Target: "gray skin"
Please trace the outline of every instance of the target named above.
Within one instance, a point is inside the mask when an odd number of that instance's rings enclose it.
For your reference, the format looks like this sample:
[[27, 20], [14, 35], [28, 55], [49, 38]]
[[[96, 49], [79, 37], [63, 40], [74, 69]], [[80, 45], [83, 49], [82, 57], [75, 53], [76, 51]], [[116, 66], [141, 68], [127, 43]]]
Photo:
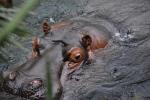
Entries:
[[[64, 65], [62, 72], [61, 84], [63, 87], [63, 94], [61, 97], [62, 100], [124, 100], [149, 100], [150, 96], [149, 80], [150, 78], [150, 68], [149, 70], [150, 62], [149, 63], [150, 55], [150, 43], [149, 35], [150, 31], [150, 2], [147, 0], [115, 0], [91, 0], [86, 7], [84, 15], [80, 17], [71, 19], [72, 20], [77, 22], [77, 20], [80, 22], [68, 27], [63, 30], [58, 31], [54, 32], [62, 35], [66, 34], [63, 40], [68, 43], [72, 46], [78, 46], [80, 45], [79, 41], [81, 37], [76, 34], [81, 32], [83, 23], [83, 28], [88, 30], [86, 26], [93, 25], [101, 31], [107, 34], [109, 43], [106, 48], [102, 49], [96, 51], [94, 55], [94, 62], [89, 65], [80, 66], [79, 69], [70, 75], [69, 76]], [[25, 83], [26, 78], [32, 78], [30, 79], [39, 78], [45, 80], [44, 76], [46, 71], [41, 66], [45, 65], [45, 60], [46, 56], [43, 56], [35, 65], [31, 67], [29, 62], [28, 64], [29, 66], [19, 68], [21, 69], [15, 68], [20, 72], [24, 72], [28, 74], [21, 74], [16, 77], [15, 81], [17, 81], [15, 85], [19, 88], [19, 84]], [[48, 56], [52, 61], [52, 68], [58, 71], [62, 57], [59, 45], [57, 49], [50, 53], [46, 53], [46, 55], [51, 54]], [[54, 71], [54, 76], [59, 79], [57, 71]], [[2, 79], [7, 81], [5, 82], [10, 82], [10, 80], [6, 80], [5, 74]], [[14, 91], [13, 84], [12, 83], [10, 86]], [[57, 79], [55, 83], [61, 83]], [[56, 37], [55, 40], [61, 39]], [[41, 93], [42, 95], [42, 89], [40, 89]], [[56, 66], [56, 65], [58, 65], [58, 70]], [[29, 68], [29, 70], [25, 69]]]
[[[58, 73], [56, 69], [58, 69], [59, 65], [57, 65], [61, 62], [55, 62], [53, 58], [52, 60], [51, 58], [58, 57], [58, 53], [57, 54], [56, 50], [58, 51], [58, 47], [55, 47], [54, 50], [51, 50], [50, 48], [43, 53], [42, 54], [39, 58], [36, 58], [32, 60], [31, 59], [24, 64], [18, 67], [14, 67], [3, 72], [3, 83], [1, 87], [2, 91], [10, 94], [18, 96], [21, 98], [31, 99], [38, 100], [45, 100], [46, 86], [46, 76], [47, 66], [49, 67], [50, 65], [47, 65], [47, 61], [48, 62], [52, 61], [53, 63], [52, 62], [51, 66], [55, 66], [49, 70], [51, 72], [52, 80], [54, 80], [53, 87], [54, 87], [53, 90], [54, 91], [53, 96], [54, 97], [56, 91], [57, 94], [57, 88], [60, 88], [59, 85], [60, 84], [57, 78], [58, 76], [55, 74]], [[42, 83], [35, 84], [31, 84], [33, 80], [37, 80]], [[58, 58], [54, 59], [57, 61], [61, 61], [60, 56], [58, 60]], [[11, 73], [14, 73], [15, 75], [11, 77]], [[50, 78], [49, 80], [51, 80]]]
[[[73, 47], [78, 47], [83, 48], [81, 44], [80, 43], [81, 37], [81, 33], [83, 32], [87, 32], [90, 34], [96, 34], [101, 38], [108, 40], [110, 39], [110, 32], [106, 29], [103, 28], [105, 27], [100, 25], [96, 22], [92, 24], [92, 19], [89, 21], [84, 18], [80, 17], [82, 18], [71, 19], [72, 24], [62, 29], [55, 31], [54, 34], [60, 34], [60, 32], [63, 32], [61, 37], [62, 41], [67, 41], [68, 47], [60, 46], [64, 44], [61, 44], [57, 46], [55, 42], [51, 42], [49, 37], [41, 38], [40, 40], [41, 44], [44, 48], [42, 49], [45, 49], [41, 51], [41, 56], [38, 58], [33, 59], [29, 59], [26, 63], [20, 66], [16, 67], [12, 67], [2, 73], [2, 78], [1, 83], [3, 83], [1, 87], [2, 87], [2, 91], [13, 95], [19, 96], [23, 98], [30, 99], [41, 100], [45, 99], [46, 87], [46, 70], [47, 63], [50, 62], [51, 64], [50, 72], [51, 72], [53, 88], [52, 87], [53, 92], [53, 96], [54, 100], [59, 100], [62, 94], [64, 84], [69, 78], [73, 71], [67, 69], [67, 66], [65, 66], [63, 60], [62, 60], [65, 54], [63, 54], [65, 48], [66, 51]], [[35, 80], [37, 80], [41, 82], [42, 83], [36, 84], [30, 84]], [[54, 40], [60, 40], [56, 36]], [[83, 61], [83, 62], [87, 60], [88, 55]], [[70, 41], [69, 37], [72, 37], [72, 40]], [[85, 49], [85, 54], [88, 54], [86, 50]], [[73, 28], [77, 28], [77, 30], [75, 29]], [[79, 69], [81, 65], [80, 64]]]

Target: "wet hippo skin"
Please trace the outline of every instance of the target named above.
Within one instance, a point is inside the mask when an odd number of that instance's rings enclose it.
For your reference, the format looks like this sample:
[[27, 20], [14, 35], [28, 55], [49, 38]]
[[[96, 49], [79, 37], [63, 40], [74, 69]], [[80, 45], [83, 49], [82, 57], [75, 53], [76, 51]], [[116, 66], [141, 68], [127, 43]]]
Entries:
[[[47, 53], [43, 53], [40, 58], [31, 59], [21, 66], [9, 69], [7, 71], [3, 72], [3, 76], [4, 80], [2, 87], [2, 91], [13, 95], [18, 96], [21, 98], [19, 99], [23, 98], [37, 100], [45, 100], [46, 86], [46, 64], [48, 61], [52, 61], [54, 62], [50, 65], [55, 66], [49, 70], [52, 71], [52, 79], [54, 80], [53, 87], [54, 94], [53, 94], [54, 96], [56, 92], [57, 94], [57, 88], [59, 88], [59, 81], [57, 84], [57, 74], [55, 74], [59, 72], [56, 72], [59, 66], [60, 60], [61, 62], [61, 57], [57, 56], [59, 55], [57, 54], [62, 55], [55, 51], [58, 51], [58, 47], [57, 46], [54, 50], [54, 51], [49, 49], [46, 51], [45, 52]], [[53, 61], [51, 58], [57, 57], [55, 56], [60, 57], [55, 59], [58, 62]]]
[[[54, 34], [59, 35], [66, 35], [62, 38], [54, 37], [54, 40], [62, 40], [69, 44], [72, 47], [76, 46], [80, 46], [81, 33], [86, 32], [91, 33], [95, 33], [99, 32], [101, 36], [105, 38], [109, 42], [104, 48], [100, 48], [95, 50], [92, 58], [93, 60], [91, 64], [78, 65], [78, 68], [74, 72], [70, 74], [70, 70], [67, 69], [67, 65], [63, 66], [62, 74], [61, 79], [61, 83], [63, 87], [63, 92], [61, 96], [61, 100], [125, 100], [150, 100], [150, 87], [149, 89], [150, 81], [149, 83], [150, 75], [150, 61], [149, 63], [150, 55], [149, 51], [150, 47], [150, 42], [149, 38], [150, 28], [149, 24], [150, 22], [150, 2], [147, 0], [125, 0], [127, 1], [119, 0], [90, 0], [85, 8], [85, 14], [79, 17], [71, 19], [74, 23], [62, 30], [55, 31]], [[27, 83], [33, 83], [32, 80], [36, 79], [39, 84], [41, 81], [37, 79], [42, 79], [43, 83], [45, 79], [45, 69], [43, 69], [46, 59], [45, 61], [46, 56], [43, 56], [34, 66], [30, 66], [15, 68], [18, 72], [24, 72], [19, 75], [15, 80], [17, 80], [17, 89], [21, 83], [25, 83], [24, 88]], [[56, 74], [57, 70], [58, 69], [63, 58], [61, 53], [63, 48], [60, 43], [55, 50], [45, 54], [50, 56], [47, 57], [52, 61], [51, 66], [54, 71], [54, 77], [58, 78]], [[36, 92], [43, 96], [43, 89], [44, 88], [40, 87], [40, 92], [36, 91]], [[58, 79], [53, 81], [59, 84]], [[14, 87], [13, 82], [9, 83]], [[9, 78], [13, 79], [13, 75]], [[6, 80], [7, 83], [11, 80]], [[29, 62], [28, 65], [32, 65]], [[26, 83], [25, 80], [29, 80]], [[26, 95], [23, 97], [27, 97]]]
[[[3, 79], [2, 89], [3, 91], [13, 95], [19, 96], [23, 98], [32, 99], [36, 99], [38, 100], [45, 99], [45, 83], [46, 79], [45, 77], [46, 71], [45, 67], [47, 62], [51, 61], [52, 73], [53, 85], [54, 89], [53, 90], [53, 94], [54, 98], [60, 98], [62, 90], [62, 88], [67, 80], [68, 80], [70, 76], [69, 74], [75, 71], [83, 65], [81, 65], [80, 64], [72, 68], [67, 68], [69, 67], [60, 65], [67, 61], [63, 61], [65, 55], [62, 51], [63, 47], [59, 46], [52, 42], [49, 42], [42, 45], [46, 45], [45, 48], [44, 53], [41, 53], [39, 57], [34, 57], [34, 59], [30, 59], [24, 64], [20, 66], [13, 68], [13, 67], [4, 72], [3, 73]], [[72, 24], [66, 28], [62, 29], [67, 31], [63, 31], [62, 35], [66, 34], [61, 38], [63, 42], [65, 39], [68, 44], [69, 44], [67, 48], [65, 48], [67, 52], [74, 47], [82, 48], [83, 52], [81, 53], [88, 53], [88, 51], [84, 50], [85, 48], [83, 47], [84, 43], [81, 43], [83, 38], [82, 36], [84, 35], [88, 36], [94, 36], [96, 37], [92, 37], [92, 42], [91, 49], [94, 54], [94, 50], [98, 49], [99, 48], [104, 48], [107, 44], [109, 40], [111, 37], [111, 33], [106, 29], [101, 29], [102, 26], [98, 24], [95, 24], [89, 21], [87, 21], [81, 18], [82, 19], [79, 18], [75, 19], [71, 19]], [[82, 63], [87, 60], [88, 56], [84, 56], [79, 62]], [[54, 32], [54, 34], [60, 34], [60, 33], [61, 28], [59, 31]], [[80, 27], [80, 29], [74, 30], [74, 27], [78, 27], [76, 26]], [[67, 37], [70, 35], [74, 41], [69, 40], [70, 37]], [[40, 41], [45, 40], [45, 38], [41, 38]], [[60, 69], [64, 68], [65, 71], [61, 72], [62, 70]], [[53, 50], [51, 50], [51, 46], [54, 46]], [[55, 41], [59, 38], [55, 37]], [[32, 39], [35, 40], [33, 39], [37, 39], [37, 37]], [[88, 65], [89, 64], [84, 64], [84, 65]], [[61, 74], [62, 72], [62, 76], [60, 76]], [[33, 49], [32, 52], [34, 52]], [[95, 46], [93, 45], [96, 44]], [[59, 78], [62, 77], [61, 79]]]

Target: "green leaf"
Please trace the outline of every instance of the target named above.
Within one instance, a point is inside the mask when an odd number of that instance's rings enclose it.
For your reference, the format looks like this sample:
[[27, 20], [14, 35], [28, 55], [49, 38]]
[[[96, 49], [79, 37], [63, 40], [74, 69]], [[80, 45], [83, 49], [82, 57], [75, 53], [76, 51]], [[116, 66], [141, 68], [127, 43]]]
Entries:
[[26, 30], [28, 29], [23, 29], [22, 27], [18, 27], [14, 29], [13, 33], [20, 37], [24, 37], [28, 35], [30, 33]]

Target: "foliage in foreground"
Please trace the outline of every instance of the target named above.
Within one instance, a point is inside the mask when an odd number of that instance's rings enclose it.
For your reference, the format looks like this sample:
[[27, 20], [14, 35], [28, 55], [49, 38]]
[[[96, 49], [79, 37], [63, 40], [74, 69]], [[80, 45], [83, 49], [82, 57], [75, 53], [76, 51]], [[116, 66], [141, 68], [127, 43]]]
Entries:
[[34, 6], [38, 1], [39, 0], [29, 0], [25, 3], [27, 4], [22, 5], [21, 10], [20, 8], [16, 9], [11, 8], [7, 9], [9, 8], [0, 7], [0, 52], [2, 52], [0, 55], [0, 60], [4, 58], [4, 54], [2, 51], [2, 48], [6, 46], [6, 45], [12, 43], [10, 44], [15, 44], [15, 46], [17, 46], [21, 48], [23, 48], [23, 46], [13, 39], [10, 38], [14, 36], [15, 35], [16, 35], [20, 37], [25, 36], [27, 33], [27, 31], [20, 25], [22, 20], [23, 20], [28, 13]]
[[[23, 4], [21, 8], [17, 9], [12, 9], [14, 8], [8, 9], [9, 8], [0, 7], [0, 52], [2, 52], [2, 49], [5, 48], [6, 45], [11, 43], [16, 45], [17, 46], [21, 48], [23, 48], [23, 46], [19, 43], [17, 41], [10, 39], [15, 35], [16, 35], [20, 37], [26, 36], [27, 32], [24, 28], [22, 28], [20, 24], [21, 24], [21, 22], [25, 17], [28, 13], [34, 6], [36, 4], [40, 1], [38, 0], [27, 0], [25, 4], [24, 5]], [[50, 75], [49, 77], [50, 73], [51, 72], [47, 72], [47, 76], [46, 74], [48, 81], [47, 80], [48, 91], [47, 96], [48, 100], [52, 99], [51, 98], [51, 88]], [[0, 53], [0, 60], [5, 59], [4, 57], [4, 53]]]

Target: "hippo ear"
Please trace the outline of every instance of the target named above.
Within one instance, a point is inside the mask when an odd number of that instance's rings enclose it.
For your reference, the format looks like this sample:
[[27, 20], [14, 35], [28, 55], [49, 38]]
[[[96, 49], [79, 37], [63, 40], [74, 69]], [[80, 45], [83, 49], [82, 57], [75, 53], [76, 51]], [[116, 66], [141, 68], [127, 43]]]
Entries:
[[83, 35], [80, 42], [83, 47], [87, 49], [92, 43], [92, 39], [90, 35]]
[[40, 45], [40, 38], [36, 36], [36, 38], [35, 36], [32, 40], [32, 44], [35, 45]]

